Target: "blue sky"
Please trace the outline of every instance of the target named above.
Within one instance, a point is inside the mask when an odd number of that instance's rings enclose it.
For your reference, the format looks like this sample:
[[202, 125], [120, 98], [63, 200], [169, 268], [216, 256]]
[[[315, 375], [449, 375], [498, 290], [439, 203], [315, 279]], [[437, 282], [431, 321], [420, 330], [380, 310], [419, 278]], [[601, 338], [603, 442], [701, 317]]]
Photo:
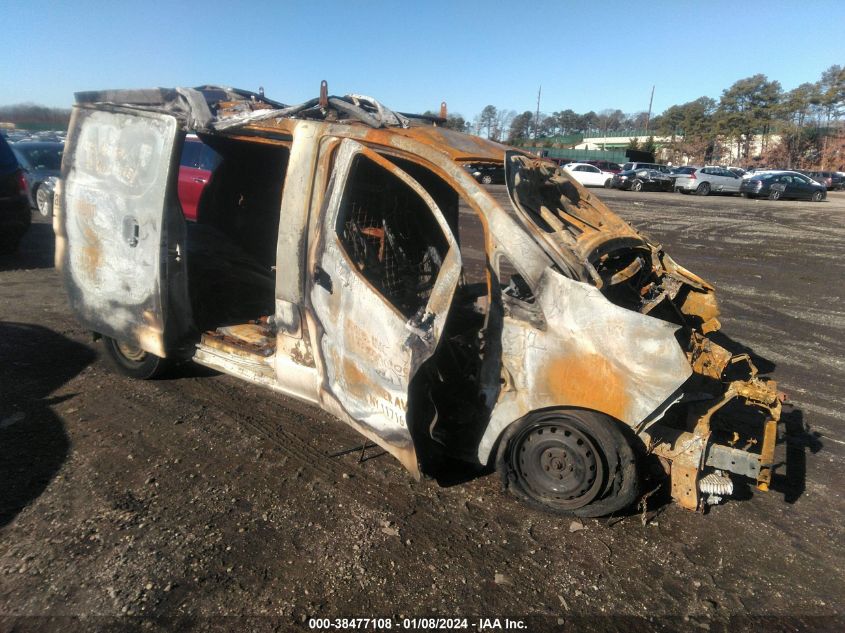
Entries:
[[25, 102], [68, 107], [75, 90], [221, 84], [256, 90], [263, 85], [268, 96], [292, 104], [318, 95], [320, 79], [328, 80], [330, 94], [365, 93], [400, 111], [436, 110], [445, 99], [450, 111], [471, 118], [487, 104], [518, 111], [535, 110], [538, 85], [543, 87], [541, 110], [548, 112], [570, 108], [578, 112], [616, 107], [628, 112], [647, 110], [650, 88], [655, 85], [654, 112], [706, 95], [716, 98], [734, 81], [760, 72], [780, 81], [786, 90], [815, 79], [832, 64], [845, 65], [845, 4], [841, 1], [724, 1], [689, 2], [685, 0], [516, 2], [479, 1], [471, 2], [331, 2], [308, 2], [133, 1], [17, 2], [0, 0], [5, 58], [0, 65], [0, 105]]

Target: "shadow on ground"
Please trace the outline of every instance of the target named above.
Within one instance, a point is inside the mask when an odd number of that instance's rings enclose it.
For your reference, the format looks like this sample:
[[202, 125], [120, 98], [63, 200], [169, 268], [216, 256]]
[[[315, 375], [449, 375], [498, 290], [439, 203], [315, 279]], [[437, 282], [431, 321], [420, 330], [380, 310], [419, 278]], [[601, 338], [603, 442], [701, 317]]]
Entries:
[[58, 397], [49, 397], [52, 393], [75, 376], [94, 360], [96, 354], [87, 347], [42, 326], [14, 323], [0, 323], [0, 428], [0, 527], [7, 525], [25, 507], [42, 493], [67, 458], [70, 444], [62, 421], [51, 409], [52, 405], [74, 397], [74, 393]]
[[52, 224], [43, 223], [33, 223], [30, 228], [24, 236], [18, 249], [15, 253], [0, 254], [0, 272], [9, 270], [30, 269], [41, 269], [54, 267], [55, 236], [53, 232]]

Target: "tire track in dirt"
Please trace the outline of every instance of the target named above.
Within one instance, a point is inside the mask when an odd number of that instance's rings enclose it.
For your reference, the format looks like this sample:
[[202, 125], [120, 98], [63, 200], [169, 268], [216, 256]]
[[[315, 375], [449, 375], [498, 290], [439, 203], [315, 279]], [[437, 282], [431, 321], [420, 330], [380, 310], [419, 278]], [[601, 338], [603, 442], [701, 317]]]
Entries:
[[[372, 469], [362, 468], [355, 470], [354, 479], [344, 479], [342, 475], [350, 469], [347, 461], [329, 459], [328, 453], [313, 447], [313, 439], [301, 426], [321, 419], [322, 412], [308, 405], [289, 400], [275, 393], [261, 393], [261, 387], [245, 386], [239, 383], [225, 385], [225, 397], [221, 397], [220, 384], [234, 379], [223, 376], [212, 380], [195, 380], [185, 387], [178, 380], [167, 383], [164, 389], [181, 398], [189, 397], [197, 403], [221, 412], [226, 423], [239, 424], [278, 447], [304, 471], [326, 478], [341, 499], [348, 495], [367, 505], [377, 500], [379, 510], [388, 512], [402, 523], [406, 532], [413, 532], [415, 547], [423, 551], [434, 551], [448, 543], [459, 545], [450, 549], [450, 561], [457, 564], [477, 585], [489, 580], [478, 567], [477, 552], [466, 546], [475, 544], [473, 530], [479, 524], [498, 525], [499, 516], [474, 503], [469, 517], [453, 510], [449, 505], [434, 506], [425, 491], [408, 491], [410, 475], [398, 466], [386, 475]], [[484, 555], [488, 563], [501, 568], [513, 561], [513, 552], [495, 542], [484, 545]], [[521, 557], [519, 563], [535, 574], [547, 574], [546, 566], [529, 557]], [[517, 597], [498, 606], [516, 609], [525, 607]], [[285, 419], [285, 429], [273, 423], [273, 419]], [[342, 421], [331, 419], [328, 425], [343, 425]], [[450, 512], [450, 522], [444, 521], [443, 512]], [[468, 518], [470, 525], [462, 523]]]

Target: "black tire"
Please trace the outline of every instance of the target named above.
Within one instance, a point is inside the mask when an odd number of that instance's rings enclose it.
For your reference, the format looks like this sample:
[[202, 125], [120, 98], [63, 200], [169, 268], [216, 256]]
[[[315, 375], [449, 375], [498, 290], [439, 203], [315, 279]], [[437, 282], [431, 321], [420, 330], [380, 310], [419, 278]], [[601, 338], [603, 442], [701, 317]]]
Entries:
[[612, 178], [608, 178], [604, 183], [604, 185], [603, 185], [605, 189], [611, 189], [612, 187]]
[[105, 348], [108, 356], [113, 365], [120, 373], [133, 378], [146, 380], [160, 376], [167, 368], [167, 360], [144, 351], [135, 345], [118, 341], [110, 337], [103, 337]]
[[618, 423], [606, 415], [586, 410], [557, 410], [530, 414], [508, 428], [501, 440], [496, 462], [504, 486], [527, 504], [555, 514], [595, 517], [614, 513], [632, 504], [640, 493], [636, 455]]
[[778, 200], [782, 197], [782, 192], [778, 190], [773, 190], [769, 192], [768, 198], [771, 200]]
[[699, 185], [696, 190], [696, 194], [702, 196], [708, 196], [711, 192], [711, 186], [708, 182], [704, 182]]
[[641, 192], [643, 189], [643, 185], [642, 181], [638, 180], [634, 180], [631, 184], [631, 190], [637, 192]]
[[37, 209], [43, 217], [50, 217], [52, 214], [52, 201], [50, 197], [48, 189], [44, 185], [38, 186], [34, 194]]
[[483, 175], [481, 179], [482, 184], [492, 184], [492, 177], [489, 175]]
[[824, 198], [824, 193], [821, 191], [817, 191], [812, 194], [811, 199], [812, 201], [817, 202], [821, 202]]

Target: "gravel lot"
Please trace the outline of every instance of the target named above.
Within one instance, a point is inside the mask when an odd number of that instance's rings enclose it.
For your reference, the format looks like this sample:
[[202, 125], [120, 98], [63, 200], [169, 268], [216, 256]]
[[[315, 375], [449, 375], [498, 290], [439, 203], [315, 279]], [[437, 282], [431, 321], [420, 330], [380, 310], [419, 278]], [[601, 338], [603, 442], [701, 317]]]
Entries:
[[327, 455], [361, 444], [356, 433], [316, 409], [213, 372], [187, 367], [168, 379], [140, 383], [115, 374], [70, 314], [52, 263], [52, 226], [37, 219], [17, 256], [0, 258], [0, 631], [83, 630], [306, 630], [311, 617], [468, 617], [468, 630], [479, 630], [479, 618], [518, 618], [531, 630], [762, 630], [844, 630], [845, 600], [845, 466], [845, 193], [832, 193], [824, 204], [595, 190], [615, 211], [662, 243], [674, 259], [715, 284], [721, 298], [723, 331], [752, 352], [793, 401], [786, 409], [773, 491], [740, 490], [740, 497], [699, 516], [659, 501], [646, 514], [572, 522], [533, 512], [501, 492], [496, 476], [456, 473], [453, 481], [413, 481], [397, 462], [372, 449], [360, 465], [357, 452], [330, 459]]

